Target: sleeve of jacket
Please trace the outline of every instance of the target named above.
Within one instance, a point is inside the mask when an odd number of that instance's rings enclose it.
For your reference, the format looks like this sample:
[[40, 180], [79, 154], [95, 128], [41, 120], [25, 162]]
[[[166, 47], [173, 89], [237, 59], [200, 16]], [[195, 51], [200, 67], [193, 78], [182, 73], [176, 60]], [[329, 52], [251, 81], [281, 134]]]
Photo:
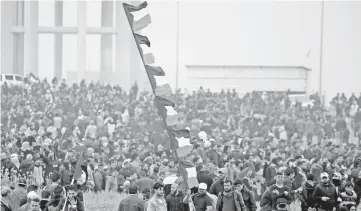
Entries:
[[217, 183], [213, 183], [210, 188], [209, 191], [210, 194], [217, 195], [216, 190], [216, 185], [215, 184]]
[[82, 201], [78, 200], [77, 203], [77, 211], [85, 211], [84, 203]]
[[221, 210], [221, 206], [220, 208], [222, 198], [221, 193], [222, 193], [221, 191], [218, 195], [217, 201], [216, 204], [216, 210], [214, 211], [218, 211]]
[[238, 200], [239, 200], [240, 206], [242, 211], [247, 211], [247, 210], [243, 197], [241, 193], [237, 192], [236, 192]]
[[147, 211], [156, 211], [156, 207], [154, 206], [153, 201], [151, 198], [148, 202], [147, 209]]
[[321, 200], [322, 194], [321, 196], [321, 192], [318, 186], [317, 185], [312, 195], [312, 199], [313, 198], [318, 201]]
[[170, 210], [170, 196], [169, 194], [166, 198], [167, 210]]
[[270, 188], [267, 188], [267, 189], [263, 194], [260, 201], [260, 206], [261, 208], [265, 207], [269, 207], [271, 210], [271, 201], [272, 203], [271, 196], [271, 192]]
[[250, 206], [250, 211], [255, 211], [257, 210], [257, 206], [256, 201], [252, 192], [248, 190], [247, 193], [248, 191]]
[[[305, 195], [303, 194], [305, 194], [303, 190], [300, 194], [299, 193], [297, 198], [301, 201], [302, 204], [306, 204], [306, 202]], [[303, 188], [305, 188], [304, 186]]]
[[145, 202], [141, 200], [140, 199], [139, 206], [139, 211], [142, 211], [146, 209], [145, 204]]

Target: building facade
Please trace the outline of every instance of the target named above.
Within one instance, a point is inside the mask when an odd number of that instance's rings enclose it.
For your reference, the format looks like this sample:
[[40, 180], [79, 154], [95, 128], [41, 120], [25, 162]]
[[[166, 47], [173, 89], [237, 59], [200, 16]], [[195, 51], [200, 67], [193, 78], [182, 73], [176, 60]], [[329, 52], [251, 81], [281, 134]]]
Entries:
[[[322, 92], [328, 99], [339, 91], [348, 94], [360, 92], [361, 64], [361, 2], [265, 2], [221, 1], [177, 2], [173, 1], [155, 2], [150, 1], [147, 10], [152, 18], [152, 24], [142, 31], [149, 37], [157, 64], [162, 66], [172, 87], [192, 90], [200, 86], [215, 90], [235, 88], [242, 92], [265, 89], [274, 90], [281, 90], [287, 87], [308, 92]], [[39, 5], [45, 2], [27, 1], [2, 1], [1, 6], [1, 71], [23, 74], [29, 72], [42, 76], [65, 78], [71, 81], [78, 81], [83, 78], [119, 84], [127, 88], [136, 81], [144, 88], [149, 88], [148, 81], [121, 5], [120, 1], [103, 1], [96, 3], [92, 1], [59, 1], [48, 3], [53, 10], [50, 15], [52, 22], [48, 24], [41, 23], [40, 15], [45, 9]], [[53, 40], [50, 45], [39, 42], [47, 36], [52, 36]], [[97, 14], [88, 9], [92, 8], [100, 10]], [[90, 24], [92, 19], [96, 19], [98, 24]], [[50, 52], [45, 59], [44, 53], [38, 51]], [[68, 19], [76, 21], [70, 24]], [[98, 50], [91, 50], [95, 45]]]

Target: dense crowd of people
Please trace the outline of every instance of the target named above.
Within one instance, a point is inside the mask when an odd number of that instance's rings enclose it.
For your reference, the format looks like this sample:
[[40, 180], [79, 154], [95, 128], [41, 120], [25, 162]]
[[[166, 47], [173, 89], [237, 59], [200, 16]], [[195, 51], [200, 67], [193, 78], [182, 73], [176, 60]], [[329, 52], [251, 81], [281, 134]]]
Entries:
[[[288, 92], [253, 92], [240, 96], [235, 90], [216, 93], [201, 88], [189, 94], [178, 91], [173, 96], [183, 124], [190, 130], [193, 149], [188, 158], [196, 167], [199, 186], [188, 190], [178, 168], [178, 164], [171, 151], [167, 132], [154, 103], [152, 93], [140, 92], [136, 84], [127, 92], [118, 86], [82, 82], [78, 84], [68, 85], [65, 80], [61, 81], [55, 79], [49, 82], [45, 79], [41, 81], [24, 80], [24, 86], [10, 86], [5, 83], [1, 88], [1, 210], [9, 211], [48, 210], [85, 210], [83, 195], [84, 191], [102, 192], [111, 191], [123, 193], [127, 196], [120, 202], [119, 211], [131, 211], [136, 210], [157, 211], [216, 211], [289, 210], [292, 202], [299, 201], [302, 210], [360, 210], [361, 180], [361, 96], [353, 95], [347, 99], [344, 94], [335, 96], [327, 109], [318, 94], [310, 96], [310, 103], [292, 102]], [[78, 165], [82, 167], [81, 177], [74, 175]]]

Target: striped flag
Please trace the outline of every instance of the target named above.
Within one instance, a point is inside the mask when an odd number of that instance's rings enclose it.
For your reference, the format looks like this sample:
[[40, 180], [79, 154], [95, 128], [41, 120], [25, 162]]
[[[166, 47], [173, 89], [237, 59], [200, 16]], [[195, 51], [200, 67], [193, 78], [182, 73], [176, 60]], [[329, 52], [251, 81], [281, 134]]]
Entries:
[[175, 105], [175, 103], [170, 99], [158, 96], [154, 96], [156, 97], [154, 99], [157, 106], [157, 107], [162, 106], [160, 107], [164, 106], [162, 107], [166, 106], [170, 106], [174, 107]]
[[144, 16], [138, 20], [134, 21], [132, 27], [133, 27], [133, 31], [138, 31], [143, 29], [148, 26], [151, 22], [151, 16], [148, 14]]
[[145, 65], [146, 70], [149, 71], [150, 74], [154, 76], [165, 76], [165, 72], [164, 71], [161, 67], [157, 67], [153, 66]]
[[190, 142], [190, 131], [185, 129], [181, 129], [183, 130], [171, 130], [172, 137], [171, 138], [171, 144], [172, 148], [176, 150], [178, 155], [180, 158], [188, 156], [191, 151], [192, 151], [193, 147], [193, 146]]
[[139, 11], [147, 7], [148, 5], [149, 4], [145, 1], [143, 2], [137, 6], [131, 5], [132, 4], [123, 3], [123, 6], [125, 10], [127, 13]]
[[[136, 12], [141, 10], [147, 7], [148, 5], [149, 4], [145, 1], [143, 2], [137, 6], [131, 5], [132, 4], [123, 3], [123, 7], [125, 11], [128, 21], [132, 28], [133, 28], [134, 22], [134, 15], [130, 13], [132, 12]], [[139, 25], [139, 24], [140, 23], [136, 24]]]
[[170, 106], [165, 106], [166, 112], [166, 123], [168, 127], [170, 127], [176, 125], [180, 123], [179, 116], [178, 112], [174, 110], [174, 107]]
[[142, 57], [145, 64], [148, 65], [153, 64], [155, 61], [155, 59], [152, 53], [147, 53], [149, 54], [143, 54]]
[[197, 174], [196, 167], [190, 162], [186, 160], [181, 159], [180, 161], [179, 159], [179, 165], [180, 171], [182, 174], [186, 182], [185, 184], [189, 187], [185, 187], [190, 189], [194, 187], [198, 187], [199, 184], [197, 178]]
[[140, 45], [144, 44], [149, 47], [150, 47], [151, 44], [147, 36], [145, 36], [138, 34], [134, 33], [136, 34], [134, 34], [136, 42]]
[[137, 45], [140, 52], [140, 53], [145, 65], [149, 65], [154, 63], [155, 61], [155, 59], [151, 50], [148, 46], [142, 45]]
[[152, 87], [155, 91], [155, 95], [158, 96], [170, 96], [172, 95], [172, 91], [170, 86], [167, 80], [166, 81], [164, 76], [152, 76], [154, 77], [150, 77], [150, 82]]

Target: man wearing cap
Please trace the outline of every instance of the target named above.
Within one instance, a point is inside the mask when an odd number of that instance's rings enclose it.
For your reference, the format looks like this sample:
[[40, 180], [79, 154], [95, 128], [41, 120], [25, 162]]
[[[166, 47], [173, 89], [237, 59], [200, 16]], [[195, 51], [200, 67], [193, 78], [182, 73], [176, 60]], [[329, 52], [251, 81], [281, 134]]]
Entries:
[[207, 190], [207, 185], [204, 183], [200, 183], [198, 189], [198, 193], [194, 194], [191, 198], [191, 201], [190, 198], [190, 192], [189, 190], [183, 201], [184, 203], [188, 203], [193, 202], [194, 207], [196, 211], [214, 211], [213, 208], [213, 202], [209, 195], [208, 197]]
[[303, 185], [300, 190], [298, 195], [301, 202], [301, 207], [302, 211], [308, 211], [309, 208], [315, 208], [316, 201], [315, 200], [312, 196], [314, 191], [316, 187], [317, 182], [315, 180], [314, 175], [310, 174], [308, 175], [307, 176], [307, 180]]
[[26, 202], [27, 196], [27, 192], [26, 188], [27, 184], [25, 179], [19, 179], [18, 183], [18, 187], [14, 190], [9, 193], [9, 199], [12, 210], [18, 210], [19, 207], [20, 209], [20, 203], [25, 200]]
[[222, 190], [223, 192], [224, 186], [224, 181], [226, 177], [226, 168], [222, 168], [218, 170], [219, 178], [216, 182], [214, 182], [210, 188], [209, 193], [214, 195], [218, 196], [218, 195]]
[[337, 198], [338, 198], [335, 186], [334, 185], [330, 183], [328, 173], [324, 172], [322, 173], [321, 174], [321, 180], [320, 184], [317, 185], [314, 192], [313, 193], [313, 197], [315, 200], [318, 206], [318, 210], [321, 211], [330, 211], [337, 206]]
[[276, 203], [279, 198], [284, 198], [288, 200], [288, 204], [290, 203], [291, 199], [290, 193], [290, 189], [288, 187], [283, 185], [284, 177], [283, 173], [279, 171], [274, 178], [274, 179], [276, 183], [268, 187], [266, 191], [263, 194], [260, 203], [260, 207], [261, 205], [262, 209], [266, 209], [277, 210], [277, 203]]

